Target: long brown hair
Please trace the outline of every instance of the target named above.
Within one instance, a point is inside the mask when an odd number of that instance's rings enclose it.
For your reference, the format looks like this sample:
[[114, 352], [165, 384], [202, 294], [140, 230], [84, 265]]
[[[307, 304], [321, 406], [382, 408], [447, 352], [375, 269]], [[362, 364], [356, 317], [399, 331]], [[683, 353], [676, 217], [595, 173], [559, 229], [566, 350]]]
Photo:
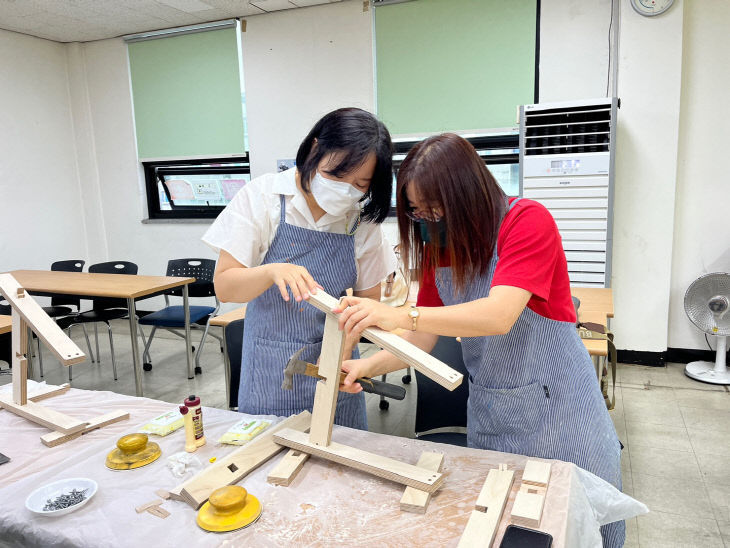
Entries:
[[[478, 276], [485, 273], [494, 252], [499, 228], [506, 207], [506, 196], [471, 144], [457, 134], [445, 133], [421, 141], [412, 148], [401, 165], [397, 179], [397, 214], [401, 244], [401, 253], [407, 272], [412, 269], [417, 279], [421, 281], [425, 270], [433, 269], [447, 260], [452, 270], [455, 289], [460, 292]], [[406, 192], [407, 185], [413, 185], [421, 200], [430, 207], [441, 207], [446, 228], [445, 247], [440, 247], [435, 223], [430, 226], [430, 243], [424, 242], [417, 222], [409, 218], [406, 213], [410, 208]]]

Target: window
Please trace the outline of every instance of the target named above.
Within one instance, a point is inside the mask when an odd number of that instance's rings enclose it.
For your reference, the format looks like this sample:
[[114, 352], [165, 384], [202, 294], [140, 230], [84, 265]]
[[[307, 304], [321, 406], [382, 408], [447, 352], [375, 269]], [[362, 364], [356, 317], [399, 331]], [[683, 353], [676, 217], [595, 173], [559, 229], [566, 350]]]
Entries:
[[221, 159], [161, 161], [157, 162], [143, 162], [149, 219], [172, 219], [215, 218], [245, 184], [251, 180], [248, 155], [238, 157]]
[[[462, 136], [474, 146], [478, 154], [484, 161], [490, 171], [506, 194], [511, 197], [519, 196], [519, 132], [507, 132], [488, 134], [463, 134]], [[393, 191], [389, 216], [396, 216], [396, 175], [401, 164], [410, 150], [420, 139], [401, 139], [395, 138], [394, 145], [393, 166], [394, 170]]]

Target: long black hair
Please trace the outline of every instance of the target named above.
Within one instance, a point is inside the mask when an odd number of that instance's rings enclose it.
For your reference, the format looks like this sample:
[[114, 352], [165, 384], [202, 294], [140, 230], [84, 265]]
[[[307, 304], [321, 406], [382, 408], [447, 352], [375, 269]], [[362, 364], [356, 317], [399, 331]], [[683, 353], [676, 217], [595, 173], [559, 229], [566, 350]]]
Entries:
[[371, 153], [375, 154], [376, 164], [370, 186], [362, 200], [367, 201], [362, 214], [363, 220], [380, 223], [387, 218], [391, 201], [393, 181], [392, 160], [393, 148], [389, 132], [383, 123], [372, 114], [358, 108], [341, 108], [327, 114], [318, 121], [300, 145], [296, 158], [296, 165], [300, 175], [301, 188], [306, 192], [310, 192], [310, 182], [316, 173], [320, 161], [326, 156], [333, 153], [341, 153], [337, 166], [330, 170], [335, 176], [340, 177], [362, 165]]

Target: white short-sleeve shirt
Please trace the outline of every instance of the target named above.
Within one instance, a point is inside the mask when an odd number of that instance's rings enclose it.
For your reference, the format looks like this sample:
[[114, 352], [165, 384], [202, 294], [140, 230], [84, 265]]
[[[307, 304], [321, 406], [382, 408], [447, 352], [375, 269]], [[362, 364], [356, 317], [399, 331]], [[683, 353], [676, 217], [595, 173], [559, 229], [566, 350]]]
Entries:
[[[255, 267], [261, 264], [276, 234], [281, 215], [280, 194], [285, 196], [286, 222], [292, 225], [318, 231], [344, 234], [356, 221], [358, 214], [358, 205], [343, 215], [336, 216], [326, 213], [316, 222], [313, 218], [304, 196], [297, 186], [295, 176], [296, 168], [282, 172], [263, 175], [249, 182], [238, 192], [205, 233], [202, 240], [217, 252], [224, 249], [245, 267]], [[357, 273], [356, 290], [365, 290], [373, 287], [397, 269], [397, 259], [379, 224], [362, 222], [354, 235], [354, 243]]]

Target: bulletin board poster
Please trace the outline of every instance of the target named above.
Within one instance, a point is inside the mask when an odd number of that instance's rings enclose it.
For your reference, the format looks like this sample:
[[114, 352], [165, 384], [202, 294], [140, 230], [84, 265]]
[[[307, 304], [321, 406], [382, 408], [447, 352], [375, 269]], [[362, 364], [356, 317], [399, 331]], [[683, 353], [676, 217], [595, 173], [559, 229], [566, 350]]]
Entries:
[[239, 190], [245, 186], [248, 181], [244, 179], [222, 179], [221, 182], [222, 191], [224, 199], [228, 202], [230, 202]]
[[195, 199], [193, 189], [191, 185], [187, 180], [181, 179], [170, 179], [164, 182], [166, 183], [171, 198], [174, 203], [181, 200], [191, 200]]

